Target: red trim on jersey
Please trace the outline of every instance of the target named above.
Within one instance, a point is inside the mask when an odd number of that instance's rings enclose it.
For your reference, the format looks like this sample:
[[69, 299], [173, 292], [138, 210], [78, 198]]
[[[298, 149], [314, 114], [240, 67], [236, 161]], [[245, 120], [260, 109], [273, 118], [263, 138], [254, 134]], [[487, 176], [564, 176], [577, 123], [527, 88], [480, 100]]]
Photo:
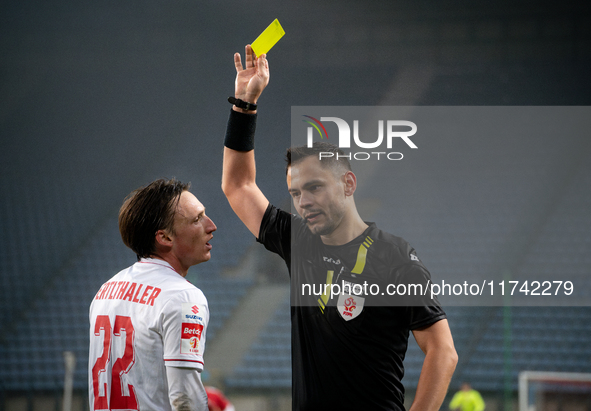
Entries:
[[164, 361], [171, 361], [188, 362], [194, 362], [199, 363], [203, 365], [204, 363], [202, 361], [196, 360], [177, 359], [176, 359], [164, 359]]

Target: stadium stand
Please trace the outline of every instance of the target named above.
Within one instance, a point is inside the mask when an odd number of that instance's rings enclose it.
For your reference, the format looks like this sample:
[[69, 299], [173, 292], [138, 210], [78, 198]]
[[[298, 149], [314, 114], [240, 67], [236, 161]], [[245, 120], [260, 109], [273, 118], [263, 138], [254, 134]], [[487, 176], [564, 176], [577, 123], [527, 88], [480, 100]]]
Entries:
[[289, 307], [289, 296], [287, 292], [285, 302], [278, 307], [273, 317], [259, 336], [258, 340], [244, 357], [242, 363], [236, 367], [233, 374], [226, 379], [226, 384], [229, 388], [248, 389], [291, 389], [291, 383], [291, 335]]

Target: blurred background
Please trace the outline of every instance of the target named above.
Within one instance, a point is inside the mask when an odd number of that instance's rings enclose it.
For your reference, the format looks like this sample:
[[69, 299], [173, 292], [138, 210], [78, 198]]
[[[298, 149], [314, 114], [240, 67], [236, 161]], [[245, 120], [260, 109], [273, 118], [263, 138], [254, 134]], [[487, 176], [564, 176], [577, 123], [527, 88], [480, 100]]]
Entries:
[[[591, 7], [588, 2], [532, 0], [476, 2], [470, 1], [321, 1], [274, 2], [266, 0], [212, 2], [195, 0], [66, 2], [29, 0], [0, 2], [0, 311], [0, 410], [61, 410], [64, 387], [64, 352], [75, 353], [73, 410], [87, 410], [88, 307], [100, 285], [136, 259], [121, 242], [117, 227], [117, 211], [127, 193], [161, 176], [188, 181], [219, 229], [214, 235], [211, 261], [192, 268], [188, 278], [207, 295], [211, 312], [204, 379], [224, 391], [238, 410], [290, 410], [290, 333], [287, 271], [280, 260], [264, 251], [231, 211], [220, 188], [223, 139], [234, 83], [233, 54], [255, 39], [276, 17], [287, 33], [269, 54], [271, 82], [261, 98], [257, 131], [258, 184], [273, 204], [290, 207], [284, 179], [283, 153], [290, 144], [290, 106], [339, 105], [470, 106], [591, 106]], [[420, 169], [420, 177], [398, 188], [395, 211], [367, 202], [362, 210], [377, 221], [388, 220], [393, 232], [412, 243], [435, 278], [438, 272], [466, 271], [466, 265], [497, 271], [504, 261], [506, 269], [518, 272], [526, 267], [567, 280], [570, 274], [591, 274], [591, 148], [588, 139], [580, 139], [554, 157], [547, 150], [543, 161], [524, 161], [511, 155], [502, 167], [483, 167], [477, 162], [446, 175], [438, 166]], [[518, 374], [522, 371], [591, 373], [591, 309], [587, 307], [448, 307], [447, 312], [460, 359], [450, 390], [450, 396], [467, 380], [483, 394], [489, 410], [517, 410]], [[588, 383], [568, 384], [556, 376], [543, 396], [545, 410], [591, 410]], [[512, 198], [487, 197], [478, 184], [502, 176], [520, 176]], [[411, 337], [404, 380], [409, 404], [419, 376], [423, 356]], [[456, 198], [463, 195], [477, 200], [478, 208], [454, 209], [452, 202], [433, 195], [433, 191]], [[466, 157], [487, 150], [486, 142], [474, 141], [464, 148]], [[461, 178], [468, 176], [472, 184], [458, 191]], [[459, 249], [470, 259], [448, 258]], [[512, 224], [519, 216], [529, 216], [523, 224]], [[400, 217], [405, 211], [413, 211], [410, 221]]]

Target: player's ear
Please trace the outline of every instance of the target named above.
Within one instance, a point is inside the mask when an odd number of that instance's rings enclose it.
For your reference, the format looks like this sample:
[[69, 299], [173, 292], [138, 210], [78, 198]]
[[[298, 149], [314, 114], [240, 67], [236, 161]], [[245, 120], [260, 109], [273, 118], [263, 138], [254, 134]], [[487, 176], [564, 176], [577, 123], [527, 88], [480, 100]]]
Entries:
[[168, 232], [164, 230], [158, 230], [156, 233], [155, 237], [157, 245], [163, 246], [166, 247], [171, 247], [172, 245], [172, 239]]
[[356, 190], [356, 184], [357, 184], [355, 175], [352, 171], [348, 171], [343, 175], [344, 181], [345, 196], [352, 196]]

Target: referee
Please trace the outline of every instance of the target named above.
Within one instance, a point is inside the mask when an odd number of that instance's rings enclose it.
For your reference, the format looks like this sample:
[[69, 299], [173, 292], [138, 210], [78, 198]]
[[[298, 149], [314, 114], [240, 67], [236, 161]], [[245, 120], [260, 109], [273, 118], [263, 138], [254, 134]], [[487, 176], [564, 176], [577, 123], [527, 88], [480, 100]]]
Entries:
[[[269, 81], [269, 66], [264, 54], [257, 58], [247, 44], [244, 68], [239, 53], [233, 55], [237, 72], [234, 97], [225, 140], [222, 188], [234, 211], [247, 227], [267, 249], [278, 254], [286, 261], [291, 277], [292, 369], [292, 409], [297, 410], [404, 410], [403, 364], [410, 331], [425, 354], [425, 358], [411, 411], [439, 410], [458, 359], [445, 314], [437, 301], [420, 298], [387, 298], [371, 294], [366, 290], [385, 289], [392, 284], [412, 284], [424, 286], [430, 281], [430, 275], [407, 242], [363, 221], [357, 211], [354, 199], [357, 181], [347, 160], [337, 160], [338, 147], [317, 143], [312, 147], [290, 148], [287, 153], [287, 185], [298, 217], [272, 206], [255, 183], [254, 139], [257, 100]], [[319, 161], [318, 152], [334, 152], [333, 157]], [[341, 293], [331, 293], [332, 286], [341, 286]]]

